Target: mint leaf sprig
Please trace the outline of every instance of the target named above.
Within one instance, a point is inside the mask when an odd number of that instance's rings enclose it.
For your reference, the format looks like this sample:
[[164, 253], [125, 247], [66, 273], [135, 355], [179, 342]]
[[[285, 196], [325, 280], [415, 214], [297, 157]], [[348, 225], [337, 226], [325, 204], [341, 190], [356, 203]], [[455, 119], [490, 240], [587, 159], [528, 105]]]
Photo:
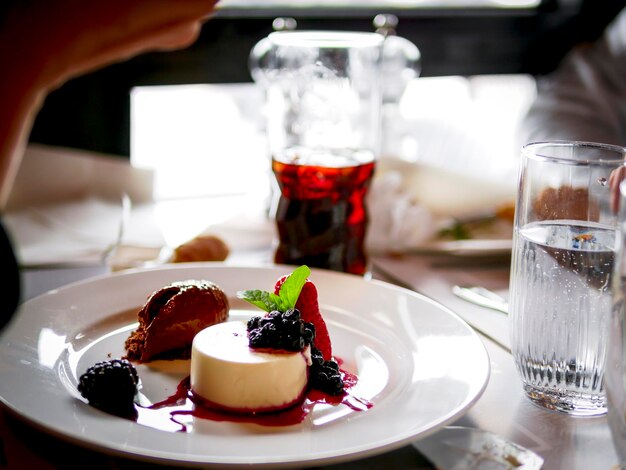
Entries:
[[281, 312], [285, 312], [290, 309], [294, 308], [303, 287], [311, 272], [307, 265], [303, 265], [294, 270], [285, 280], [281, 286], [278, 295], [271, 292], [260, 290], [243, 290], [237, 292], [237, 297], [246, 301], [258, 307], [267, 312], [277, 310]]

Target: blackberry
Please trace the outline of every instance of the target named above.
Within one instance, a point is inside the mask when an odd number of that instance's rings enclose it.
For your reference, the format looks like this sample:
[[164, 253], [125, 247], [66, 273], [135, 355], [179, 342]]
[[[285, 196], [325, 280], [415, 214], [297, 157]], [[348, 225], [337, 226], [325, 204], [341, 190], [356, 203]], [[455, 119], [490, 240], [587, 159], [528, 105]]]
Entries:
[[306, 344], [313, 344], [314, 338], [315, 340], [315, 327], [313, 323], [306, 322], [302, 322], [304, 323], [304, 328], [303, 337]]
[[285, 312], [273, 311], [262, 317], [254, 317], [249, 320], [247, 324], [247, 328], [249, 341], [249, 346], [257, 349], [262, 348], [281, 349], [289, 351], [300, 351], [313, 342], [315, 335], [315, 327], [310, 323], [304, 322], [298, 309], [290, 309]]
[[89, 404], [103, 411], [120, 416], [133, 416], [135, 412], [133, 401], [139, 385], [139, 379], [136, 369], [127, 359], [114, 359], [112, 360], [99, 362], [89, 368], [79, 379], [78, 390], [84, 398], [88, 400]]
[[311, 350], [311, 357], [312, 363], [309, 370], [310, 383], [310, 387], [331, 395], [340, 395], [344, 390], [344, 383], [337, 363], [333, 360], [325, 361], [320, 350], [313, 347]]

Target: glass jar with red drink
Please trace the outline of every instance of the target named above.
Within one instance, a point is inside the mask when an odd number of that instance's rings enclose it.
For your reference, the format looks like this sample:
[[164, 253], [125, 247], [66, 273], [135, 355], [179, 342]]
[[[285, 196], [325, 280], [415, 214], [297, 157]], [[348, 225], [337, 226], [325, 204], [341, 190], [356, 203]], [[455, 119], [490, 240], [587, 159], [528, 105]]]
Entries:
[[255, 79], [262, 81], [266, 99], [267, 130], [269, 149], [272, 156], [272, 168], [277, 184], [274, 212], [278, 236], [275, 261], [282, 264], [305, 265], [363, 275], [368, 271], [365, 241], [368, 224], [366, 197], [380, 146], [382, 93], [381, 86], [381, 65], [384, 36], [375, 33], [318, 31], [281, 31], [270, 34], [264, 42], [264, 54], [258, 61], [262, 66]]

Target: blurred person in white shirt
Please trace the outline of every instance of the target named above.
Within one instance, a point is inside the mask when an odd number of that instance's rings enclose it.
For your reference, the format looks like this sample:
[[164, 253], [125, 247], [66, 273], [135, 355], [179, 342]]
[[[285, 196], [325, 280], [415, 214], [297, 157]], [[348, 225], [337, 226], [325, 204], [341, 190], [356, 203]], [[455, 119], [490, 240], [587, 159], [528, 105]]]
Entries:
[[533, 142], [551, 140], [577, 140], [626, 146], [626, 8], [624, 8], [605, 29], [601, 37], [593, 43], [576, 45], [564, 58], [554, 72], [538, 80], [537, 96], [523, 121], [520, 138], [522, 144]]

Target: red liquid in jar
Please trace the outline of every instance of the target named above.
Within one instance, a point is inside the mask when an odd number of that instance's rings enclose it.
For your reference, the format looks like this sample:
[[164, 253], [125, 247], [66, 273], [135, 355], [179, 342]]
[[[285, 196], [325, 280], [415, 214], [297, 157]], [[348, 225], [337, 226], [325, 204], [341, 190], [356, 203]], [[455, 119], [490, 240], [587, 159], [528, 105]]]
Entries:
[[275, 262], [283, 264], [304, 265], [362, 275], [367, 271], [367, 258], [365, 250], [365, 239], [368, 220], [365, 198], [374, 172], [375, 163], [373, 156], [365, 160], [351, 161], [343, 157], [335, 157], [339, 162], [338, 167], [334, 156], [320, 162], [311, 157], [305, 162], [297, 157], [283, 159], [273, 158], [272, 168], [281, 192], [275, 216], [278, 231], [279, 243], [275, 253]]

